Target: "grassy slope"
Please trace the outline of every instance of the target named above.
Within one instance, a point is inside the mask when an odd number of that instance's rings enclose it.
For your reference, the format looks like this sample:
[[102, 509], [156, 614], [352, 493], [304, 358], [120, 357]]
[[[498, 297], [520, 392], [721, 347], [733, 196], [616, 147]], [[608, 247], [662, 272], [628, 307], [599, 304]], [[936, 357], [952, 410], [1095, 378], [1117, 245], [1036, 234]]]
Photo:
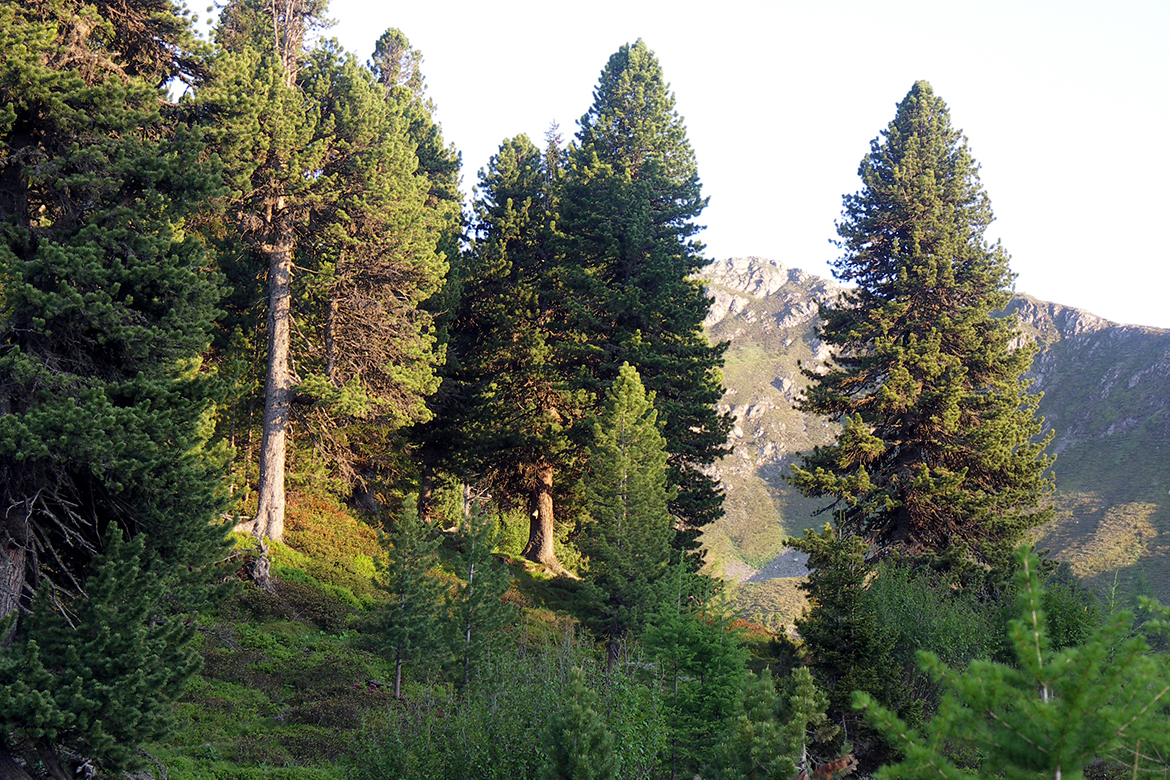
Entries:
[[[370, 733], [368, 726], [386, 719], [378, 714], [396, 706], [386, 684], [392, 680], [393, 667], [380, 653], [370, 620], [381, 596], [371, 581], [380, 548], [375, 530], [331, 499], [303, 494], [290, 494], [286, 528], [286, 544], [274, 544], [271, 551], [277, 591], [270, 595], [242, 581], [215, 612], [201, 616], [197, 643], [205, 665], [176, 709], [176, 729], [167, 741], [145, 747], [166, 766], [168, 777], [186, 780], [251, 780], [255, 778], [345, 778], [347, 765], [359, 755]], [[519, 621], [510, 629], [517, 644], [537, 649], [576, 631], [574, 583], [553, 579], [526, 561], [503, 555], [511, 570], [512, 589], [504, 597], [521, 608]], [[407, 702], [426, 695], [418, 682], [441, 672], [437, 668], [408, 668], [404, 674]], [[740, 621], [739, 626], [757, 654], [764, 653], [774, 635], [762, 627]], [[249, 537], [239, 536], [241, 575], [252, 544]], [[453, 550], [444, 547], [443, 555], [449, 559]], [[449, 571], [439, 575], [458, 581]]]

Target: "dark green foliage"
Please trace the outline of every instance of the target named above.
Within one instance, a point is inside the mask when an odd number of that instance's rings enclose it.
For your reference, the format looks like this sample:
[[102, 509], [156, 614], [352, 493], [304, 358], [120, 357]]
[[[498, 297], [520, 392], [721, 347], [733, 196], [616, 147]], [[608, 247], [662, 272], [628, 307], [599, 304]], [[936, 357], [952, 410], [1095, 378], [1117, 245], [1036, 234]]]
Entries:
[[721, 369], [724, 347], [711, 347], [701, 329], [709, 305], [704, 288], [693, 276], [705, 263], [695, 221], [708, 203], [701, 195], [695, 158], [658, 61], [642, 40], [620, 48], [603, 68], [590, 110], [582, 117], [576, 145], [570, 149], [559, 227], [564, 233], [566, 261], [558, 273], [566, 289], [565, 305], [578, 385], [599, 396], [627, 361], [638, 370], [647, 389], [654, 391], [667, 445], [672, 513], [678, 521], [677, 546], [694, 551], [701, 528], [721, 516], [722, 494], [714, 479], [702, 470], [723, 453], [731, 416], [717, 413], [714, 406], [722, 397]]
[[535, 516], [525, 554], [543, 563], [552, 564], [553, 504], [565, 496], [558, 483], [571, 481], [576, 454], [567, 435], [571, 424], [584, 415], [583, 399], [567, 390], [562, 356], [558, 354], [556, 331], [562, 318], [553, 293], [555, 198], [555, 175], [538, 149], [523, 135], [504, 142], [481, 175], [475, 206], [475, 235], [458, 316], [451, 329], [452, 345], [459, 358], [458, 384], [465, 396], [463, 404], [447, 410], [449, 425], [459, 430], [460, 457], [454, 468], [489, 486], [503, 508], [520, 501]]
[[837, 352], [825, 373], [807, 372], [813, 382], [800, 404], [801, 410], [841, 420], [844, 427], [835, 444], [818, 448], [793, 469], [792, 481], [805, 495], [831, 497], [836, 524], [885, 548], [903, 548], [913, 554], [965, 545], [976, 559], [1003, 564], [1027, 530], [1043, 522], [1051, 513], [1039, 507], [1053, 486], [1044, 476], [1052, 461], [1041, 454], [1048, 440], [1037, 441], [1041, 423], [1034, 415], [1039, 397], [1028, 395], [1022, 375], [1029, 367], [1035, 346], [1016, 347], [1015, 318], [992, 316], [1008, 303], [1012, 278], [1006, 252], [983, 237], [994, 216], [963, 136], [951, 127], [948, 109], [925, 82], [917, 82], [899, 106], [895, 117], [860, 164], [863, 190], [846, 198], [838, 232], [843, 255], [833, 266], [836, 278], [854, 285], [839, 303], [823, 306], [820, 337]]
[[811, 607], [795, 623], [803, 641], [808, 663], [818, 682], [828, 693], [831, 711], [837, 716], [848, 711], [854, 690], [866, 691], [880, 701], [889, 702], [898, 699], [896, 688], [897, 676], [890, 638], [885, 631], [875, 603], [866, 597], [866, 584], [874, 569], [866, 560], [868, 545], [858, 537], [843, 537], [827, 524], [821, 534], [808, 530], [803, 537], [792, 541], [793, 546], [807, 553], [810, 573], [802, 588], [808, 595]]
[[375, 584], [389, 596], [377, 620], [379, 641], [395, 668], [394, 696], [399, 699], [402, 694], [402, 666], [418, 662], [423, 655], [443, 646], [443, 608], [444, 584], [431, 574], [438, 561], [437, 551], [441, 538], [431, 534], [432, 529], [420, 520], [414, 508], [407, 503], [391, 534], [383, 537], [387, 559], [376, 562], [378, 572]]
[[1010, 624], [1010, 640], [1016, 656], [1012, 665], [980, 660], [970, 663], [964, 671], [955, 671], [932, 653], [921, 654], [922, 665], [948, 690], [937, 715], [920, 729], [911, 728], [867, 694], [858, 693], [855, 706], [866, 710], [872, 722], [893, 740], [906, 758], [900, 763], [881, 770], [879, 778], [1079, 778], [1086, 763], [1097, 757], [1117, 759], [1139, 771], [1165, 772], [1166, 764], [1156, 757], [1168, 755], [1165, 703], [1170, 693], [1170, 669], [1166, 655], [1152, 653], [1143, 637], [1131, 634], [1131, 614], [1119, 612], [1078, 646], [1058, 651], [1052, 648], [1045, 618], [1038, 559], [1026, 546], [1017, 553], [1017, 619]]
[[498, 650], [510, 636], [504, 629], [516, 621], [516, 608], [502, 600], [510, 585], [508, 568], [492, 555], [499, 537], [499, 526], [494, 517], [483, 513], [476, 504], [470, 516], [466, 517], [456, 540], [462, 549], [458, 560], [459, 576], [464, 580], [453, 593], [451, 607], [452, 625], [456, 632], [454, 639], [454, 654], [460, 687], [465, 686], [477, 675], [482, 665], [490, 660], [493, 650]]
[[0, 568], [9, 573], [0, 587], [0, 615], [28, 605], [34, 589], [55, 586], [76, 594], [109, 526], [148, 536], [144, 565], [170, 581], [166, 593], [185, 608], [201, 600], [210, 562], [224, 551], [222, 531], [208, 525], [221, 504], [215, 492], [221, 457], [207, 446], [214, 390], [201, 370], [200, 356], [209, 342], [219, 292], [204, 246], [188, 232], [193, 209], [219, 193], [218, 171], [206, 158], [202, 137], [162, 115], [158, 83], [190, 59], [186, 26], [169, 6], [152, 1], [130, 9], [57, 2], [0, 5], [0, 154], [0, 366], [0, 491], [5, 509], [0, 521]]
[[147, 557], [142, 534], [126, 542], [116, 527], [105, 538], [104, 552], [95, 559], [82, 596], [57, 601], [48, 583], [40, 588], [31, 616], [23, 623], [16, 642], [0, 652], [0, 745], [11, 753], [23, 753], [30, 762], [40, 759], [51, 773], [53, 764], [66, 765], [66, 755], [79, 755], [110, 773], [140, 764], [138, 746], [167, 735], [172, 725], [172, 707], [201, 663], [190, 643], [195, 629], [174, 618], [158, 622], [164, 588], [159, 578], [143, 567]]
[[613, 780], [617, 777], [613, 739], [598, 711], [599, 699], [596, 693], [586, 687], [583, 670], [576, 668], [570, 671], [566, 701], [552, 714], [544, 731], [543, 748], [544, 761], [539, 775], [540, 780]]
[[608, 638], [610, 662], [617, 659], [619, 644], [628, 632], [639, 629], [655, 607], [655, 585], [666, 572], [670, 558], [671, 519], [667, 508], [665, 443], [659, 431], [653, 395], [647, 395], [635, 368], [624, 363], [617, 379], [607, 392], [607, 406], [594, 427], [594, 442], [590, 450], [585, 504], [588, 520], [583, 526], [578, 546], [588, 559], [581, 589], [591, 622]]
[[744, 680], [736, 710], [719, 753], [720, 760], [715, 776], [723, 780], [790, 780], [800, 772], [809, 773], [828, 762], [817, 759], [810, 748], [814, 742], [825, 742], [833, 737], [839, 729], [831, 724], [826, 717], [827, 700], [823, 692], [818, 689], [806, 667], [799, 667], [793, 670], [782, 691], [778, 691], [768, 668], [757, 675], [749, 673]]

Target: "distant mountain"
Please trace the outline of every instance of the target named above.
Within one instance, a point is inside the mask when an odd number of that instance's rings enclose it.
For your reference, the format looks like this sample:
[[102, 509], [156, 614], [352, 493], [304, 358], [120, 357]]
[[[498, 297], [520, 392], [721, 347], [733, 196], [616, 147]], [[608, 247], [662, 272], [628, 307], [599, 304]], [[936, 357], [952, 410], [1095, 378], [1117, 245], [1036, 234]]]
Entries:
[[[1170, 598], [1170, 330], [1117, 324], [1073, 308], [1017, 294], [1008, 308], [1020, 317], [1022, 337], [1037, 340], [1041, 346], [1030, 374], [1034, 391], [1044, 393], [1039, 410], [1054, 437], [1057, 520], [1043, 530], [1037, 542], [1071, 564], [1076, 573], [1103, 588], [1117, 577], [1126, 593], [1137, 591]], [[791, 404], [807, 384], [798, 365], [814, 365], [828, 357], [827, 347], [816, 339], [817, 304], [842, 289], [834, 282], [760, 257], [716, 261], [702, 272], [713, 300], [705, 326], [712, 341], [730, 341], [725, 368], [725, 408], [734, 411], [733, 452], [715, 466], [727, 490], [726, 516], [704, 536], [711, 558], [726, 575], [751, 582], [800, 574], [800, 559], [784, 549], [783, 539], [828, 520], [812, 513], [825, 502], [802, 498], [781, 479], [796, 453], [833, 440], [835, 424], [797, 412]]]

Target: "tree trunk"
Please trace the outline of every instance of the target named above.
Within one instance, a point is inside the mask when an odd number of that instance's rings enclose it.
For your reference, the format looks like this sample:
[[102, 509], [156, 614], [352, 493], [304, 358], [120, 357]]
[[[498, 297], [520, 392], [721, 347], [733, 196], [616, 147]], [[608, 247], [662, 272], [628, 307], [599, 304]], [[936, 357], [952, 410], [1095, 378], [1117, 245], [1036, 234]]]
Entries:
[[401, 700], [401, 689], [402, 667], [403, 663], [400, 653], [396, 659], [394, 685], [393, 690], [393, 697], [397, 700]]
[[0, 746], [0, 780], [33, 780], [32, 776], [19, 764], [16, 761], [12, 754]]
[[279, 229], [277, 240], [262, 248], [269, 264], [268, 354], [259, 479], [259, 504], [253, 534], [260, 541], [266, 536], [275, 541], [282, 541], [285, 504], [284, 480], [285, 476], [286, 441], [290, 413], [292, 382], [289, 366], [290, 340], [290, 291], [293, 244], [291, 228]]
[[[25, 503], [19, 502], [9, 508], [4, 517], [3, 525], [0, 529], [0, 619], [19, 609], [26, 582], [28, 555], [28, 519], [25, 515]], [[8, 646], [15, 634], [16, 624], [14, 624], [6, 636], [0, 636], [0, 649]]]
[[530, 536], [523, 554], [527, 559], [544, 565], [557, 574], [567, 573], [556, 559], [554, 544], [554, 511], [552, 494], [554, 470], [550, 464], [541, 464], [537, 469], [537, 482], [529, 498], [530, 524]]
[[606, 665], [607, 673], [613, 672], [617, 665], [619, 659], [621, 646], [624, 636], [624, 632], [620, 631], [611, 631], [608, 637], [607, 648], [607, 656]]

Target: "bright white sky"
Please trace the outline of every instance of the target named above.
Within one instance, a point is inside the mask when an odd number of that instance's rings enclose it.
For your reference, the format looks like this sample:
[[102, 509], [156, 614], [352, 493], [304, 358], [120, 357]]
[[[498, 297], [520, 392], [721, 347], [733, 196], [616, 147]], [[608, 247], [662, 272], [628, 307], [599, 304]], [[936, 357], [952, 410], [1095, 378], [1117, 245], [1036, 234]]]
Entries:
[[1170, 21], [1168, 0], [821, 0], [703, 0], [491, 0], [331, 0], [330, 15], [339, 22], [331, 33], [364, 62], [384, 29], [398, 26], [424, 55], [424, 74], [446, 139], [463, 152], [465, 193], [502, 140], [526, 132], [539, 146], [551, 121], [570, 139], [589, 106], [599, 73], [614, 50], [640, 37], [657, 54], [686, 123], [709, 205], [703, 216], [709, 259], [757, 254], [828, 277], [842, 195], [858, 190], [857, 165], [916, 79], [927, 79], [951, 109], [953, 123], [965, 132], [998, 218], [987, 236], [1002, 239], [1018, 275], [1017, 290], [1119, 321], [1170, 328]]

